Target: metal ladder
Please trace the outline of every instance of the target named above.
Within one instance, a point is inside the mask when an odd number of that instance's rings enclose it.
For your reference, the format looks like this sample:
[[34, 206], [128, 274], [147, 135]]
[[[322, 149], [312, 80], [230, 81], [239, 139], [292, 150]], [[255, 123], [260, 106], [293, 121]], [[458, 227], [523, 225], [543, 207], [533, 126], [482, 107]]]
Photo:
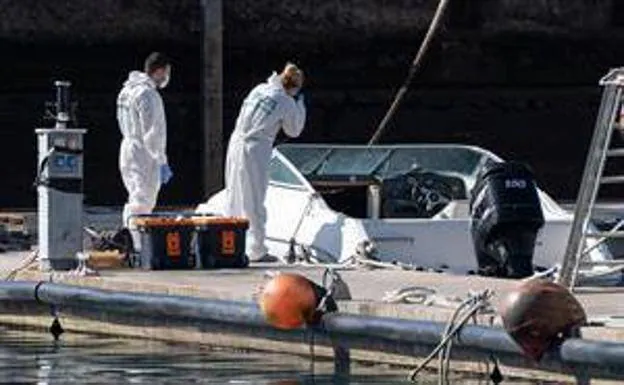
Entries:
[[[602, 243], [611, 238], [624, 238], [624, 231], [619, 231], [624, 225], [624, 221], [620, 222], [609, 231], [605, 232], [588, 232], [596, 199], [601, 185], [624, 183], [624, 175], [612, 176], [603, 175], [607, 158], [624, 157], [624, 147], [611, 148], [611, 139], [618, 126], [618, 121], [624, 86], [624, 67], [613, 69], [599, 81], [599, 85], [604, 87], [600, 106], [591, 143], [589, 149], [581, 184], [578, 195], [571, 229], [560, 273], [557, 282], [571, 289], [575, 286], [579, 268], [585, 255]], [[587, 238], [599, 238], [598, 243], [586, 250], [585, 248]]]

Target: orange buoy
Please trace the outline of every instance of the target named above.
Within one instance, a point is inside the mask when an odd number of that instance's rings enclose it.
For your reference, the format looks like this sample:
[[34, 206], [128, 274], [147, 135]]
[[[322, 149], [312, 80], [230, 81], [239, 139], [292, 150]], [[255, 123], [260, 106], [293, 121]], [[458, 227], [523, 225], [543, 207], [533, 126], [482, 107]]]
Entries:
[[315, 288], [315, 284], [306, 278], [296, 274], [283, 273], [275, 276], [266, 284], [259, 298], [259, 305], [267, 321], [276, 328], [283, 329], [295, 329], [314, 321], [316, 310], [319, 300]]
[[500, 311], [505, 329], [522, 349], [526, 355], [536, 361], [540, 360], [545, 352], [556, 342], [569, 335], [573, 329], [586, 323], [586, 314], [580, 303], [567, 288], [556, 283], [541, 279], [530, 279], [523, 282], [512, 292], [504, 300]]

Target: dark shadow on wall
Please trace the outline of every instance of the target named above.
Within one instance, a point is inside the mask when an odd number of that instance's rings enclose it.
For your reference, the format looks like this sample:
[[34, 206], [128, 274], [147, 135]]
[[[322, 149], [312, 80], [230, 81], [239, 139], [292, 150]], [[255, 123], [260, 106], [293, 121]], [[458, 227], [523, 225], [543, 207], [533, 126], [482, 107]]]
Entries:
[[35, 207], [36, 191], [32, 186], [36, 167], [36, 148], [35, 127], [49, 127], [53, 122], [43, 121], [45, 101], [55, 101], [54, 79], [67, 79], [73, 83], [71, 90], [72, 99], [78, 102], [78, 125], [89, 130], [85, 140], [85, 204], [122, 204], [126, 196], [118, 174], [118, 147], [121, 136], [116, 123], [115, 108], [117, 93], [130, 70], [141, 68], [145, 56], [152, 50], [166, 51], [174, 58], [175, 66], [170, 86], [163, 91], [168, 123], [168, 152], [176, 177], [161, 195], [163, 201], [178, 204], [200, 200], [201, 192], [199, 179], [201, 148], [199, 89], [199, 49], [197, 45], [184, 46], [165, 42], [142, 42], [110, 45], [14, 44], [0, 42], [0, 49], [3, 53], [5, 70], [0, 72], [0, 82], [3, 86], [0, 95], [0, 120], [5, 128], [0, 133], [0, 160], [3, 185], [0, 197], [0, 207]]
[[[575, 196], [600, 98], [597, 80], [609, 67], [624, 64], [623, 38], [551, 38], [503, 33], [498, 38], [446, 36], [436, 44], [382, 141], [386, 143], [453, 142], [473, 144], [487, 148], [505, 158], [529, 162], [536, 172], [539, 183], [557, 199], [571, 199]], [[34, 128], [41, 125], [44, 102], [54, 98], [53, 79], [66, 78], [73, 82], [73, 96], [79, 103], [78, 116], [81, 126], [87, 127], [85, 185], [87, 204], [122, 204], [125, 196], [116, 168], [120, 136], [115, 119], [115, 97], [129, 70], [139, 68], [146, 54], [155, 48], [169, 53], [176, 61], [171, 84], [164, 92], [169, 128], [169, 153], [175, 177], [162, 193], [161, 201], [170, 204], [195, 204], [203, 200], [201, 188], [201, 163], [202, 149], [199, 39], [189, 39], [186, 43], [161, 41], [100, 44], [38, 43], [19, 44], [0, 41], [4, 67], [0, 74], [0, 120], [6, 129], [0, 131], [0, 176], [3, 182], [0, 207], [34, 207], [35, 142]], [[297, 141], [312, 142], [366, 143], [379, 123], [404, 76], [423, 35], [354, 40], [326, 40], [300, 45], [241, 44], [240, 38], [234, 40], [230, 26], [225, 32], [224, 51], [224, 149], [234, 124], [238, 110], [245, 95], [254, 85], [265, 80], [273, 70], [280, 70], [286, 60], [296, 60], [307, 72], [306, 98], [308, 109], [308, 120], [304, 133]]]

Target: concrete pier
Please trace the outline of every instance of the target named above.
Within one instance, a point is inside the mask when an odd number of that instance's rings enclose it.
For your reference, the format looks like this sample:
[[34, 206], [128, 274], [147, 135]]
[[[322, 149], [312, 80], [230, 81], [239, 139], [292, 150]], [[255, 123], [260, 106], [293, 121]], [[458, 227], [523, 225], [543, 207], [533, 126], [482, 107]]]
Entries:
[[[495, 290], [494, 307], [518, 281], [483, 278], [475, 276], [465, 277], [440, 274], [384, 269], [370, 270], [358, 269], [338, 271], [351, 290], [352, 300], [339, 302], [340, 311], [346, 313], [406, 319], [446, 322], [458, 303], [452, 300], [465, 298], [469, 292], [487, 289]], [[280, 266], [269, 264], [259, 264], [241, 270], [183, 271], [143, 271], [126, 269], [102, 270], [94, 277], [82, 277], [59, 273], [52, 274], [39, 272], [36, 268], [23, 269], [14, 276], [14, 280], [31, 281], [48, 281], [115, 291], [158, 293], [212, 299], [231, 300], [251, 302], [259, 286], [267, 279], [265, 275], [267, 271], [286, 271], [299, 273], [320, 284], [324, 268], [309, 266]], [[141, 321], [123, 320], [104, 313], [96, 319], [60, 309], [60, 320], [68, 332], [97, 333], [128, 337], [187, 342], [196, 342], [240, 349], [276, 351], [304, 355], [309, 354], [308, 340], [303, 339], [299, 343], [274, 341], [260, 336], [247, 336], [235, 335], [219, 330], [199, 330], [191, 325], [168, 324], [166, 320], [159, 325]], [[587, 339], [624, 342], [624, 325], [618, 328], [617, 317], [624, 319], [624, 288], [582, 288], [578, 295], [590, 318], [598, 320], [613, 317], [609, 325], [582, 328], [582, 337]], [[48, 327], [51, 320], [49, 313], [34, 314], [26, 309], [6, 308], [0, 312], [0, 323], [21, 326]], [[429, 303], [388, 303], [383, 300], [388, 292], [411, 286], [424, 287], [436, 292], [428, 297]], [[413, 365], [418, 359], [398, 355], [357, 350], [352, 353], [352, 360], [400, 365]], [[28, 258], [29, 253], [13, 253], [3, 254], [0, 260], [0, 272], [5, 275]], [[545, 379], [564, 379], [569, 377], [521, 368], [508, 367], [503, 370], [509, 375]], [[453, 369], [475, 372], [483, 370], [483, 363], [454, 361]], [[478, 318], [481, 325], [501, 324], [497, 316], [485, 315]], [[318, 348], [315, 353], [320, 357], [332, 357], [332, 349]]]

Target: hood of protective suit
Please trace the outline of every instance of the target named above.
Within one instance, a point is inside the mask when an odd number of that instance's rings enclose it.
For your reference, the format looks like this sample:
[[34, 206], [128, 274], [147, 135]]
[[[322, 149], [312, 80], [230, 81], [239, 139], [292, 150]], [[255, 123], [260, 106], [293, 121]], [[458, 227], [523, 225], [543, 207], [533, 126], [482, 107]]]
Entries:
[[270, 75], [266, 82], [270, 85], [285, 91], [282, 82], [281, 78], [279, 74], [275, 72], [273, 72], [271, 76]]
[[129, 73], [128, 78], [124, 83], [124, 87], [132, 87], [143, 84], [155, 88], [156, 84], [146, 73], [139, 71], [133, 71]]

